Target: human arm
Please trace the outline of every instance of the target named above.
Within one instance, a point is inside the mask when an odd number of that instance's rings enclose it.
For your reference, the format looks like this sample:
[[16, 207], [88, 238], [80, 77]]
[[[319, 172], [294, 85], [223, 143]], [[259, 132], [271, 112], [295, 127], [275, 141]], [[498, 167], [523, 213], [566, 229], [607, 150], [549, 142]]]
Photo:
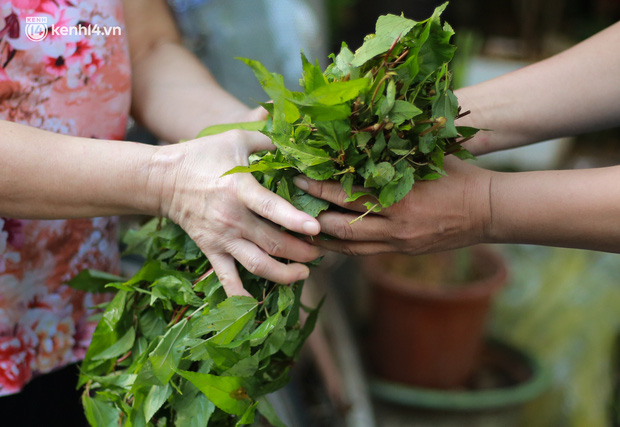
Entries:
[[465, 145], [475, 155], [511, 148], [564, 136], [574, 135], [617, 125], [620, 121], [620, 78], [618, 72], [620, 68], [620, 21], [570, 49], [547, 59], [488, 81], [461, 89], [455, 92], [464, 111], [470, 110], [471, 114], [459, 120], [457, 124], [492, 130], [483, 131]]
[[263, 118], [260, 111], [252, 110], [220, 87], [206, 67], [189, 51], [183, 45], [180, 36], [165, 1], [161, 0], [125, 0], [124, 4], [132, 62], [132, 116], [163, 140], [170, 142], [193, 139], [204, 128], [214, 124], [258, 120]]
[[326, 212], [319, 217], [323, 232], [338, 238], [338, 240], [314, 240], [316, 244], [324, 248], [353, 255], [364, 255], [383, 252], [427, 253], [484, 243], [520, 243], [579, 248], [615, 252], [620, 252], [620, 188], [616, 184], [620, 178], [620, 166], [601, 169], [504, 173], [488, 171], [451, 157], [446, 163], [447, 176], [435, 181], [418, 182], [402, 201], [376, 214], [369, 214], [359, 221], [349, 223], [367, 210], [360, 202], [345, 203], [346, 194], [340, 189], [340, 183], [305, 180], [309, 193], [351, 210], [351, 213]]
[[[175, 172], [164, 166], [172, 163], [165, 157], [175, 150], [171, 148], [159, 157], [161, 167], [153, 176], [168, 181], [171, 176], [185, 185], [161, 185], [163, 203], [161, 214], [180, 224], [197, 243], [208, 257], [220, 279], [227, 289], [243, 290], [235, 265], [235, 258], [253, 273], [287, 282], [307, 276], [307, 268], [298, 264], [287, 265], [273, 260], [269, 255], [289, 258], [295, 261], [309, 261], [319, 256], [319, 252], [305, 243], [280, 230], [276, 225], [281, 225], [290, 230], [311, 235], [319, 232], [318, 222], [308, 215], [296, 210], [281, 198], [261, 187], [249, 173], [221, 178], [222, 174], [240, 164], [247, 164], [248, 144], [265, 149], [273, 148], [269, 139], [260, 133], [233, 132], [219, 136], [217, 145], [206, 144], [202, 153], [187, 152]], [[133, 90], [132, 115], [162, 139], [172, 142], [194, 138], [203, 127], [223, 122], [250, 121], [263, 118], [260, 111], [250, 109], [220, 87], [205, 67], [183, 45], [164, 0], [124, 0], [132, 62]], [[255, 213], [276, 224], [256, 218]], [[194, 175], [202, 175], [202, 180], [196, 181]], [[204, 212], [195, 219], [197, 209]], [[216, 165], [210, 156], [220, 160]], [[190, 200], [201, 194], [200, 200]]]
[[[0, 216], [43, 219], [73, 218], [125, 214], [161, 215], [170, 217], [187, 231], [210, 259], [229, 294], [243, 294], [243, 288], [235, 270], [234, 261], [221, 267], [221, 257], [236, 258], [253, 273], [281, 283], [288, 283], [308, 276], [308, 267], [293, 263], [288, 265], [275, 261], [270, 255], [306, 262], [319, 256], [318, 250], [280, 230], [274, 225], [259, 219], [255, 212], [278, 223], [286, 224], [287, 228], [310, 234], [304, 227], [307, 215], [301, 215], [284, 200], [268, 198], [268, 192], [249, 175], [233, 180], [219, 177], [234, 165], [247, 163], [249, 152], [266, 148], [263, 138], [252, 138], [253, 134], [242, 137], [228, 133], [180, 144], [160, 147], [121, 141], [95, 140], [57, 134], [0, 120], [0, 212]], [[230, 137], [246, 141], [231, 150]], [[262, 204], [263, 200], [270, 200], [272, 204]]]
[[[308, 276], [308, 267], [296, 263], [286, 264], [269, 257], [285, 257], [294, 261], [307, 262], [319, 256], [320, 251], [280, 230], [279, 225], [297, 232], [312, 235], [318, 233], [319, 227], [315, 219], [297, 210], [280, 198], [262, 187], [249, 174], [221, 177], [234, 166], [246, 164], [250, 152], [272, 148], [270, 141], [259, 133], [233, 132], [165, 147], [155, 147], [127, 142], [95, 140], [59, 135], [7, 122], [0, 122], [0, 215], [22, 218], [70, 218], [133, 213], [167, 216], [183, 227], [210, 259], [228, 294], [244, 293], [235, 265], [235, 258], [251, 272], [281, 283], [288, 283]], [[179, 61], [188, 74], [178, 71], [175, 77], [193, 85], [203, 105], [192, 103], [188, 88], [183, 89], [180, 96], [166, 95], [167, 73], [176, 73], [166, 66], [156, 67], [157, 60], [144, 67], [139, 59], [133, 65], [148, 71], [133, 73], [137, 85], [147, 82], [159, 87], [153, 90], [134, 91], [134, 114], [145, 119], [147, 125], [160, 126], [160, 137], [174, 141], [195, 136], [196, 131], [187, 129], [191, 111], [201, 111], [204, 122], [195, 114], [194, 127], [202, 127], [235, 114], [247, 114], [250, 110], [220, 89], [203, 68], [188, 52], [181, 49], [180, 58], [166, 58], [171, 61]], [[156, 26], [167, 17], [163, 2], [145, 2], [131, 0], [131, 8], [140, 4], [150, 24], [159, 29], [153, 34], [141, 34], [154, 46], [165, 44], [168, 37], [175, 38], [174, 28], [167, 32]], [[142, 50], [134, 44], [132, 50], [143, 60], [150, 60], [151, 49]], [[183, 93], [190, 99], [184, 104]], [[151, 108], [161, 104], [167, 108]]]

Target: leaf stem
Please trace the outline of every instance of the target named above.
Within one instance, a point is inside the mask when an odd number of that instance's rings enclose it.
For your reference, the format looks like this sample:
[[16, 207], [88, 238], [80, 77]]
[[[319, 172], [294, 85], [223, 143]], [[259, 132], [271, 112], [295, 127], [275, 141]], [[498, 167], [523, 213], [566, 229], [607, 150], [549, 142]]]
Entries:
[[209, 276], [214, 273], [214, 269], [212, 268], [210, 269], [198, 278], [193, 282], [192, 283], [192, 287], [193, 287], [198, 283], [205, 279]]
[[446, 124], [447, 120], [445, 117], [438, 117], [435, 124], [419, 133], [419, 137], [425, 136], [429, 133], [442, 127]]
[[413, 147], [410, 151], [400, 158], [394, 162], [393, 166], [394, 166], [406, 158], [410, 155], [414, 153], [417, 149], [417, 147]]
[[369, 208], [368, 211], [348, 223], [351, 224], [352, 224], [359, 220], [361, 220], [367, 215], [372, 212], [375, 208], [379, 206], [379, 203], [376, 203]]
[[126, 354], [116, 360], [116, 362], [117, 364], [122, 362], [127, 359], [127, 358], [131, 356], [132, 352], [130, 349]]

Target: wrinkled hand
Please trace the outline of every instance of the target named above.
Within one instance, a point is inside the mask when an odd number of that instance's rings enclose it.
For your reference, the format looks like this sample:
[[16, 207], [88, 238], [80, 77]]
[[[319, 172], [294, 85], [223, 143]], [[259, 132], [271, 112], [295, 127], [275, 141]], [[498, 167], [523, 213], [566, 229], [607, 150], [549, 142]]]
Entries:
[[162, 215], [168, 217], [183, 228], [208, 258], [228, 295], [249, 295], [244, 289], [235, 265], [235, 258], [252, 273], [278, 283], [286, 284], [306, 278], [310, 272], [306, 266], [297, 263], [283, 264], [270, 256], [281, 257], [300, 262], [308, 262], [320, 257], [321, 250], [279, 229], [279, 224], [289, 230], [309, 235], [317, 235], [320, 230], [317, 220], [306, 214], [297, 210], [282, 198], [261, 186], [251, 174], [245, 173], [221, 176], [235, 166], [248, 165], [248, 156], [252, 152], [274, 148], [269, 139], [258, 132], [230, 131], [222, 134], [202, 138], [180, 144], [159, 147], [150, 176], [154, 187], [160, 189], [159, 197]]
[[370, 199], [362, 198], [350, 203], [343, 202], [347, 197], [339, 182], [315, 181], [300, 177], [296, 178], [296, 185], [312, 195], [353, 211], [349, 213], [328, 211], [318, 216], [322, 231], [339, 239], [328, 241], [314, 238], [314, 244], [327, 249], [351, 255], [367, 255], [386, 252], [399, 252], [411, 254], [418, 254], [445, 250], [472, 245], [484, 241], [485, 230], [490, 220], [489, 188], [491, 180], [491, 172], [471, 165], [455, 158], [447, 158], [445, 167], [448, 175], [435, 181], [417, 182], [410, 193], [398, 203], [376, 214], [372, 213], [357, 221], [350, 223], [368, 210], [362, 204]]

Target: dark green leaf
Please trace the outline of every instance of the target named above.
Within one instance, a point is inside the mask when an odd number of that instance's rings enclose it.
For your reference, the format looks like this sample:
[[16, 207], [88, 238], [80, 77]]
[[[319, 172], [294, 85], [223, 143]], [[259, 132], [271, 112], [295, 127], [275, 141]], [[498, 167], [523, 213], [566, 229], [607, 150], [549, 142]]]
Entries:
[[162, 386], [152, 386], [144, 402], [144, 407], [145, 419], [148, 423], [155, 414], [162, 406], [166, 401], [172, 392], [171, 386], [167, 384]]
[[128, 352], [132, 347], [134, 343], [135, 337], [135, 331], [133, 327], [130, 327], [116, 342], [99, 353], [92, 356], [91, 360], [103, 360], [112, 358], [116, 358]]
[[178, 366], [183, 354], [184, 349], [181, 345], [181, 341], [188, 335], [189, 329], [187, 326], [188, 322], [184, 319], [168, 330], [155, 349], [149, 356], [150, 361], [155, 375], [162, 384], [166, 384], [172, 378], [174, 371]]
[[257, 408], [260, 414], [265, 417], [270, 424], [274, 427], [287, 427], [280, 419], [276, 413], [271, 403], [266, 396], [262, 396], [257, 400], [258, 404]]
[[215, 333], [209, 339], [212, 343], [222, 345], [233, 341], [248, 323], [254, 320], [258, 303], [254, 298], [243, 296], [234, 296], [227, 299], [207, 314], [199, 318], [193, 325], [190, 333], [192, 337], [199, 337], [211, 333]]
[[179, 375], [191, 382], [197, 388], [212, 402], [219, 408], [230, 414], [242, 416], [249, 407], [252, 403], [251, 399], [244, 394], [241, 378], [235, 377], [223, 377], [207, 374], [185, 371], [178, 371]]
[[110, 403], [94, 398], [89, 397], [87, 394], [82, 394], [82, 402], [87, 420], [92, 427], [108, 427], [117, 425], [121, 412]]
[[422, 110], [421, 110], [413, 104], [406, 101], [400, 100], [396, 100], [393, 107], [389, 113], [388, 117], [394, 124], [399, 125], [405, 121], [409, 120], [418, 115], [422, 114]]
[[327, 80], [324, 76], [317, 59], [316, 64], [311, 64], [307, 59], [302, 51], [301, 55], [303, 70], [303, 76], [302, 85], [308, 93], [313, 91], [318, 88], [327, 85]]
[[111, 282], [123, 282], [126, 280], [119, 276], [95, 270], [86, 269], [88, 270], [83, 270], [67, 283], [71, 287], [75, 289], [93, 293], [110, 292], [111, 288], [106, 288], [105, 285]]
[[329, 209], [329, 202], [315, 197], [311, 195], [296, 187], [291, 198], [293, 206], [302, 211], [316, 218], [322, 211]]

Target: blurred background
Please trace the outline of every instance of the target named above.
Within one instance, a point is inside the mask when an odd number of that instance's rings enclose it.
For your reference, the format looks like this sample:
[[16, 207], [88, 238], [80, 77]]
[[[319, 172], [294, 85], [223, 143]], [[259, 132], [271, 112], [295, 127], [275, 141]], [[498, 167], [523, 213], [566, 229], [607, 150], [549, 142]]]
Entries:
[[[405, 297], [395, 297], [393, 285], [387, 294], [379, 276], [365, 267], [372, 261], [329, 255], [310, 280], [307, 298], [311, 305], [327, 294], [321, 320], [287, 388], [271, 399], [288, 426], [511, 426], [620, 426], [620, 255], [587, 251], [514, 245], [497, 245], [490, 249], [501, 257], [501, 266], [491, 268], [490, 254], [477, 261], [478, 253], [461, 253], [442, 259], [403, 260], [404, 267], [389, 266], [388, 275], [409, 278], [419, 288], [431, 288], [431, 301], [417, 299], [423, 291], [405, 292]], [[222, 86], [252, 107], [267, 99], [250, 70], [234, 57], [258, 59], [270, 70], [284, 75], [288, 87], [296, 91], [301, 73], [300, 50], [323, 65], [329, 64], [328, 54], [338, 51], [343, 41], [353, 50], [360, 46], [365, 35], [373, 32], [377, 16], [390, 12], [418, 20], [426, 19], [441, 2], [422, 0], [168, 0], [189, 47], [205, 62]], [[474, 84], [538, 61], [572, 46], [620, 19], [620, 0], [521, 0], [501, 1], [463, 0], [451, 2], [443, 16], [456, 31], [457, 56], [452, 65], [456, 87]], [[620, 164], [620, 129], [556, 140], [481, 157], [476, 164], [495, 170], [514, 171], [566, 168], [586, 168]], [[467, 279], [443, 278], [442, 272], [464, 270], [475, 283], [500, 275], [506, 267], [507, 279], [494, 285], [481, 302], [474, 303], [470, 288], [482, 289], [480, 284], [466, 285]], [[388, 304], [411, 300], [412, 306], [402, 312], [417, 314], [409, 320], [401, 316], [391, 325], [387, 316], [401, 310]], [[461, 379], [439, 379], [431, 376], [433, 362], [445, 374], [462, 369]], [[152, 137], [134, 125], [130, 138], [152, 143]], [[405, 383], [392, 373], [415, 368], [422, 369]], [[465, 334], [477, 328], [481, 329], [473, 344], [463, 344]], [[441, 350], [437, 356], [421, 357], [429, 349]], [[397, 368], [398, 359], [403, 359], [409, 367]], [[474, 304], [487, 310], [474, 315]], [[380, 325], [397, 334], [379, 331]], [[456, 295], [462, 296], [466, 302], [457, 302]], [[470, 357], [474, 367], [465, 366]], [[421, 314], [438, 314], [434, 319]]]

